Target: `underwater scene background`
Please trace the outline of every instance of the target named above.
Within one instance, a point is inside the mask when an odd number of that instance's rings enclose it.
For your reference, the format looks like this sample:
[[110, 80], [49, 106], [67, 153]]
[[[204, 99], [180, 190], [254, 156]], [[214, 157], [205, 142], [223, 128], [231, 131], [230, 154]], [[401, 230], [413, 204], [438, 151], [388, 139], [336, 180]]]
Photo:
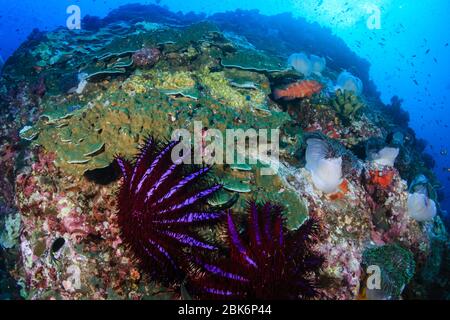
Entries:
[[[49, 0], [45, 1], [0, 1], [0, 299], [386, 299], [450, 299], [450, 244], [448, 235], [450, 200], [449, 125], [450, 65], [449, 1], [351, 0], [182, 1], [174, 0], [142, 1]], [[177, 128], [194, 132], [200, 121], [200, 139], [192, 142], [205, 154], [207, 129], [279, 130], [279, 154], [266, 157], [237, 149], [250, 163], [217, 164], [209, 167], [171, 163], [170, 154], [179, 144], [168, 141]], [[373, 266], [380, 267], [381, 288], [370, 287]], [[277, 170], [271, 175], [261, 174], [266, 167]]]

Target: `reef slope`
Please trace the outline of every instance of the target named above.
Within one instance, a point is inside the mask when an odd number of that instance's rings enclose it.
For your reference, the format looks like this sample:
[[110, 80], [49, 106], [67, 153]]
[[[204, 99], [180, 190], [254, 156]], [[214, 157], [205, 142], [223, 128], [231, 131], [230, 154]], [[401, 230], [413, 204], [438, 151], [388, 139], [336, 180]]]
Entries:
[[[371, 299], [374, 295], [366, 289], [367, 261], [379, 261], [387, 284], [376, 297], [388, 299], [449, 298], [449, 238], [440, 217], [437, 192], [439, 185], [423, 153], [423, 142], [415, 137], [399, 104], [383, 105], [368, 78], [368, 64], [345, 49], [335, 51], [338, 56], [322, 73], [310, 77], [324, 85], [322, 92], [291, 100], [276, 100], [272, 93], [277, 89], [305, 80], [304, 76], [288, 68], [287, 57], [295, 51], [330, 57], [326, 43], [341, 43], [323, 30], [292, 18], [276, 17], [270, 35], [278, 45], [268, 49], [262, 32], [239, 32], [230, 21], [253, 21], [261, 15], [252, 11], [214, 15], [203, 22], [200, 16], [178, 16], [159, 7], [158, 16], [150, 9], [123, 7], [103, 19], [85, 18], [86, 28], [75, 33], [62, 28], [46, 33], [36, 31], [6, 63], [0, 83], [1, 193], [0, 197], [1, 251], [8, 277], [0, 277], [1, 284], [16, 280], [22, 297], [30, 299], [173, 299], [183, 294], [184, 284], [165, 287], [149, 278], [123, 243], [117, 219], [117, 193], [121, 183], [120, 172], [114, 162], [116, 155], [131, 159], [149, 134], [162, 140], [169, 139], [173, 130], [182, 128], [193, 132], [196, 120], [205, 129], [256, 129], [280, 129], [280, 158], [262, 158], [257, 154], [246, 155], [255, 165], [214, 165], [213, 175], [225, 188], [208, 202], [213, 207], [231, 209], [244, 222], [246, 202], [252, 200], [280, 203], [285, 206], [284, 218], [290, 232], [296, 232], [309, 216], [320, 219], [326, 231], [314, 248], [326, 257], [321, 275], [320, 299]], [[339, 188], [331, 193], [320, 192], [310, 171], [305, 168], [308, 139], [319, 139], [328, 149], [331, 157], [342, 160]], [[408, 195], [417, 190], [426, 190], [428, 198], [436, 202], [438, 214], [430, 221], [418, 222], [408, 215]], [[366, 85], [363, 94], [335, 90], [334, 84], [349, 61], [358, 67], [352, 72]], [[288, 28], [301, 27], [321, 35], [314, 41], [287, 39]], [[393, 244], [413, 260], [406, 266], [388, 259]], [[399, 151], [394, 166], [382, 159], [385, 146]], [[204, 232], [207, 239], [220, 242], [224, 231], [219, 227]], [[278, 167], [276, 175], [261, 175], [261, 167]], [[399, 279], [391, 275], [415, 270]], [[272, 21], [267, 17], [261, 17], [264, 24]]]

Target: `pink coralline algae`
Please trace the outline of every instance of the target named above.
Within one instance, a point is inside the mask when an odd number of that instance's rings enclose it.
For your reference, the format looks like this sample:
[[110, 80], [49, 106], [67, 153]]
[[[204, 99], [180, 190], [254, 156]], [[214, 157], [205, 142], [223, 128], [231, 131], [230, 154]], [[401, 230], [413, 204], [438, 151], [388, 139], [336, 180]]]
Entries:
[[135, 268], [136, 262], [129, 251], [123, 246], [116, 209], [117, 203], [115, 195], [111, 188], [116, 189], [119, 185], [99, 186], [85, 180], [80, 181], [73, 177], [62, 174], [53, 162], [54, 155], [38, 149], [34, 151], [35, 164], [16, 178], [16, 188], [17, 202], [23, 224], [23, 228], [20, 240], [20, 248], [23, 262], [16, 272], [20, 273], [27, 288], [32, 288], [27, 299], [79, 299], [85, 297], [92, 299], [105, 299], [112, 296], [130, 299], [141, 299], [143, 295], [154, 295], [163, 298], [172, 294], [169, 290], [152, 283]]
[[132, 57], [135, 66], [140, 67], [149, 68], [155, 65], [159, 60], [161, 56], [161, 52], [159, 49], [155, 48], [144, 48], [135, 52]]

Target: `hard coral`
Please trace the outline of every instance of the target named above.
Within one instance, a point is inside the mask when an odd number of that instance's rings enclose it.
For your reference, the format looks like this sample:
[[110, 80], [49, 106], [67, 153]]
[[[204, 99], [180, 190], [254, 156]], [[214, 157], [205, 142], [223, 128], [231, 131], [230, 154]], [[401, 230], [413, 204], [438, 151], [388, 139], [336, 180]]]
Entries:
[[150, 138], [136, 158], [133, 164], [119, 157], [117, 161], [123, 174], [123, 182], [118, 197], [118, 221], [124, 242], [129, 246], [151, 276], [160, 280], [170, 282], [182, 279], [183, 275], [183, 266], [187, 266], [189, 260], [185, 250], [192, 248], [207, 250], [214, 250], [214, 246], [198, 239], [198, 234], [191, 228], [221, 218], [222, 212], [208, 212], [204, 207], [206, 199], [220, 189], [220, 185], [209, 186], [205, 178], [210, 168], [206, 167], [198, 169], [193, 166], [183, 166], [181, 161], [172, 161], [171, 157], [172, 151], [180, 142], [173, 142], [163, 145]]
[[348, 121], [355, 118], [358, 112], [364, 107], [363, 103], [358, 96], [354, 93], [350, 91], [338, 89], [335, 93], [336, 97], [331, 101], [331, 104], [343, 121]]
[[239, 235], [239, 231], [230, 213], [228, 215], [228, 239], [230, 247], [230, 257], [215, 263], [199, 260], [198, 262], [202, 271], [198, 278], [194, 280], [194, 285], [200, 292], [200, 296], [217, 299], [236, 299], [309, 299], [317, 296], [317, 287], [314, 274], [321, 266], [324, 259], [310, 248], [316, 240], [320, 229], [316, 220], [310, 219], [301, 226], [299, 230], [291, 234], [285, 229], [282, 216], [282, 207], [268, 203], [259, 205], [251, 201], [248, 205], [249, 220], [246, 240]]
[[41, 98], [44, 96], [47, 90], [45, 82], [45, 78], [41, 77], [38, 81], [31, 89], [32, 94], [33, 94]]
[[0, 145], [0, 200], [3, 200], [7, 205], [12, 207], [14, 204], [14, 198], [15, 194], [13, 181], [15, 172], [15, 163], [17, 156], [17, 151], [15, 146], [5, 143]]

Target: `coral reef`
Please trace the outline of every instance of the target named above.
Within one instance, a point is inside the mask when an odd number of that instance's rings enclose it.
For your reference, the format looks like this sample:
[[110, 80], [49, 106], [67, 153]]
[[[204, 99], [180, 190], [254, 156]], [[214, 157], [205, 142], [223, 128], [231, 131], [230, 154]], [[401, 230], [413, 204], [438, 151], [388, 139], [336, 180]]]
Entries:
[[83, 180], [81, 181], [63, 174], [54, 164], [55, 155], [35, 150], [37, 160], [33, 164], [31, 170], [18, 175], [16, 183], [17, 194], [23, 229], [20, 236], [22, 297], [28, 299], [142, 299], [153, 298], [166, 299], [174, 297], [174, 291], [150, 280], [138, 270], [137, 265], [130, 252], [123, 246], [116, 214], [116, 200], [117, 184], [112, 188]]
[[10, 249], [16, 245], [20, 234], [21, 218], [19, 214], [10, 214], [6, 216], [3, 226], [1, 224], [0, 239], [0, 246], [6, 249]]
[[[342, 42], [319, 27], [285, 14], [269, 18], [255, 12], [239, 11], [208, 16], [175, 14], [157, 6], [130, 5], [114, 11], [104, 19], [88, 17], [87, 28], [75, 33], [63, 28], [48, 32], [35, 31], [17, 52], [6, 61], [0, 81], [0, 236], [7, 248], [0, 247], [0, 290], [12, 290], [1, 297], [36, 299], [173, 299], [182, 296], [211, 297], [208, 286], [240, 298], [308, 298], [341, 299], [371, 298], [412, 299], [449, 297], [449, 237], [443, 223], [439, 194], [440, 185], [432, 171], [433, 160], [424, 153], [426, 142], [417, 138], [408, 125], [409, 117], [401, 107], [402, 100], [394, 96], [391, 105], [383, 105], [368, 75], [369, 64], [349, 51]], [[151, 144], [132, 160], [139, 145], [144, 145], [149, 134], [159, 141], [169, 141], [176, 128], [193, 132], [196, 127], [202, 137], [185, 142], [206, 152], [209, 128], [225, 135], [227, 129], [241, 130], [245, 134], [279, 128], [279, 137], [257, 138], [261, 150], [279, 141], [278, 153], [265, 155], [247, 149], [252, 139], [234, 150], [246, 163], [217, 164], [212, 167], [178, 166], [166, 157], [174, 142]], [[366, 262], [377, 257], [390, 263], [389, 270], [404, 266], [402, 279], [387, 273], [389, 287], [379, 294], [365, 290]], [[198, 202], [199, 207], [188, 212], [169, 205], [189, 200], [203, 190], [212, 190], [219, 183], [223, 188]], [[250, 260], [275, 263], [255, 270], [238, 250], [245, 245]], [[283, 244], [263, 238], [259, 244], [254, 241], [258, 230], [264, 235], [263, 225], [269, 229], [271, 240], [283, 234]], [[309, 77], [285, 66], [305, 62], [309, 69]], [[324, 263], [304, 268], [305, 254]], [[159, 155], [163, 155], [158, 170], [145, 174]], [[315, 221], [320, 221], [321, 237], [301, 238], [316, 233]], [[232, 211], [225, 224], [218, 221], [221, 212]], [[170, 189], [185, 182], [185, 190], [171, 194]], [[219, 269], [236, 276], [235, 280], [218, 275]], [[288, 53], [305, 51], [315, 55], [299, 57]], [[293, 285], [297, 279], [306, 280], [304, 289]], [[152, 207], [142, 205], [148, 193]], [[262, 169], [271, 169], [273, 176], [261, 174]], [[158, 210], [168, 213], [150, 220]], [[395, 253], [404, 258], [405, 265], [396, 260]], [[187, 182], [196, 171], [199, 180]], [[416, 213], [427, 219], [414, 219]], [[273, 204], [283, 204], [283, 211]]]

